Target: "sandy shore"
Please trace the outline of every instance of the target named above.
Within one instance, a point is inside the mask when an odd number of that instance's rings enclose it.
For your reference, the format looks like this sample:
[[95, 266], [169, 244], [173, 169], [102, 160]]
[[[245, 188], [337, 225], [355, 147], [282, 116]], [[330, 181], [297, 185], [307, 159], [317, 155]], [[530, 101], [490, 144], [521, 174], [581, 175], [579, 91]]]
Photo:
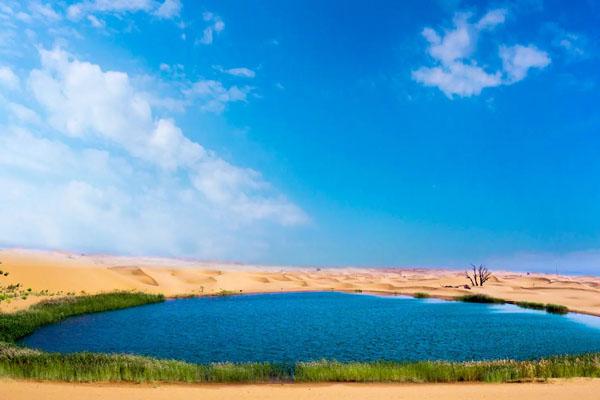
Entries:
[[[315, 268], [271, 267], [201, 262], [176, 259], [121, 257], [10, 249], [0, 251], [0, 270], [9, 272], [8, 277], [0, 277], [0, 286], [19, 283], [35, 292], [46, 290], [56, 295], [106, 292], [117, 290], [134, 290], [155, 293], [162, 293], [168, 296], [213, 294], [224, 290], [240, 293], [335, 290], [406, 294], [425, 291], [433, 296], [444, 298], [479, 292], [513, 301], [527, 301], [562, 304], [574, 311], [600, 316], [600, 277], [569, 276], [504, 272], [495, 272], [493, 278], [482, 288], [467, 289], [444, 287], [463, 285], [467, 283], [462, 271], [418, 269]], [[25, 308], [35, 302], [42, 300], [46, 296], [29, 296], [27, 300], [18, 300], [0, 303], [0, 311], [12, 311]]]
[[177, 400], [181, 399], [226, 400], [230, 399], [243, 400], [265, 400], [280, 399], [313, 400], [339, 399], [352, 400], [412, 400], [416, 399], [425, 400], [515, 400], [565, 400], [569, 399], [588, 400], [597, 400], [600, 392], [600, 379], [574, 379], [572, 380], [558, 380], [547, 383], [500, 384], [422, 384], [404, 385], [378, 384], [321, 384], [317, 385], [295, 384], [233, 385], [155, 385], [79, 384], [30, 382], [23, 381], [0, 380], [0, 397], [9, 400], [23, 400], [38, 399], [42, 400], [99, 399], [151, 400]]

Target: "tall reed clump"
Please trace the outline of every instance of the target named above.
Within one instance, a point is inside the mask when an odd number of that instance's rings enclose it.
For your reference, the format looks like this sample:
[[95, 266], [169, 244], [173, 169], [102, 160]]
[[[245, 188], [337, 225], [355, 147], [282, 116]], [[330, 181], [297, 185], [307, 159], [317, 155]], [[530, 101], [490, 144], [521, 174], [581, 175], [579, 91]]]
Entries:
[[423, 299], [432, 297], [428, 294], [430, 293], [422, 292], [415, 292], [413, 295], [414, 298]]
[[566, 314], [570, 311], [569, 310], [566, 306], [554, 304], [546, 304], [545, 308], [548, 313], [561, 314]]
[[528, 309], [541, 310], [545, 310], [546, 306], [544, 303], [522, 301], [520, 302], [516, 302], [515, 305], [522, 308]]
[[101, 294], [71, 297], [50, 300], [34, 305], [27, 310], [13, 313], [0, 313], [0, 341], [7, 342], [13, 342], [31, 333], [41, 326], [58, 322], [72, 316], [118, 309], [164, 301], [164, 296], [152, 294], [127, 292], [114, 292]]
[[477, 303], [501, 304], [505, 304], [506, 300], [489, 296], [485, 294], [468, 294], [470, 295], [465, 295], [457, 297], [456, 296], [456, 300], [464, 302]]
[[225, 383], [291, 381], [291, 368], [268, 363], [248, 363], [242, 364], [220, 363], [201, 365], [172, 360], [161, 360], [140, 356], [93, 353], [80, 353], [70, 354], [48, 353], [7, 344], [0, 344], [0, 376], [22, 379], [30, 379], [75, 382], [168, 382], [199, 383], [218, 382]]
[[578, 356], [563, 356], [533, 361], [518, 361], [508, 360], [473, 362], [445, 362], [429, 361], [400, 363], [392, 362], [344, 363], [325, 361], [302, 363], [297, 364], [294, 377], [296, 382], [425, 382], [429, 383], [444, 382], [507, 382], [541, 380], [552, 378], [595, 377], [600, 377], [600, 353]]
[[540, 310], [544, 310], [549, 313], [558, 314], [567, 314], [569, 311], [568, 307], [561, 305], [553, 304], [549, 303], [547, 304], [531, 302], [516, 302], [515, 304], [520, 307], [530, 309]]
[[600, 354], [555, 357], [534, 361], [516, 361], [508, 360], [473, 362], [448, 362], [434, 361], [412, 362], [352, 362], [344, 363], [332, 361], [304, 362], [289, 365], [268, 363], [236, 363], [195, 364], [172, 360], [161, 360], [140, 356], [87, 353], [65, 354], [47, 353], [7, 344], [0, 344], [0, 376], [12, 378], [77, 382], [126, 382], [239, 383], [296, 382], [419, 382], [427, 383], [448, 382], [508, 382], [542, 380], [553, 378], [593, 377], [600, 378]]

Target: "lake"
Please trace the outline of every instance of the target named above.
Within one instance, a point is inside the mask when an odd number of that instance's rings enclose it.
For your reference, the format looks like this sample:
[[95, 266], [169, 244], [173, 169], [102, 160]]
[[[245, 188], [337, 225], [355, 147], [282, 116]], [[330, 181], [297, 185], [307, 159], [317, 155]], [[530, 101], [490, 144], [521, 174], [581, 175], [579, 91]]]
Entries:
[[527, 359], [553, 355], [600, 351], [600, 318], [570, 314], [566, 316], [554, 315], [539, 311], [521, 309], [511, 305], [490, 305], [390, 296], [321, 292], [317, 293], [291, 293], [212, 297], [171, 300], [162, 303], [70, 318], [60, 323], [44, 327], [19, 342], [33, 348], [65, 353], [82, 351], [128, 353], [200, 363], [231, 361], [236, 362], [268, 361], [273, 362], [290, 362], [327, 359], [343, 361], [406, 360], [442, 360]]

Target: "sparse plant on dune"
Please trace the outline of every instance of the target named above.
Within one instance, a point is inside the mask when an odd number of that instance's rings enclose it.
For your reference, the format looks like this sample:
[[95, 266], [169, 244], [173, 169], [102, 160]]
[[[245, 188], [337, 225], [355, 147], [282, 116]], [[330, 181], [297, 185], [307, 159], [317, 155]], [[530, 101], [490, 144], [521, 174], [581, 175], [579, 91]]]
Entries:
[[471, 284], [471, 285], [475, 287], [480, 286], [484, 286], [485, 282], [486, 282], [491, 278], [492, 274], [486, 267], [481, 264], [478, 267], [471, 263], [472, 271], [466, 270], [465, 275]]

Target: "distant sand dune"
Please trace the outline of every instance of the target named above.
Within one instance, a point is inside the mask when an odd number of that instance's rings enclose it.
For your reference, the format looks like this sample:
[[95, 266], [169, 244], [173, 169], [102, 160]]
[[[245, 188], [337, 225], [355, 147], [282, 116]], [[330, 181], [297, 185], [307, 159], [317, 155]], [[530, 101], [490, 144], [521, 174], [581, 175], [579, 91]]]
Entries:
[[133, 278], [137, 281], [147, 285], [158, 286], [158, 282], [153, 278], [149, 275], [144, 272], [141, 268], [137, 267], [119, 266], [115, 267], [109, 267], [108, 270], [114, 271], [123, 275], [128, 276]]
[[[463, 271], [449, 270], [435, 270], [408, 268], [403, 269], [333, 268], [305, 268], [254, 266], [245, 266], [237, 264], [213, 263], [175, 259], [142, 257], [90, 256], [60, 252], [49, 252], [11, 249], [0, 251], [1, 268], [11, 274], [0, 281], [3, 285], [19, 283], [35, 292], [47, 290], [53, 293], [94, 293], [118, 290], [133, 290], [164, 294], [168, 296], [213, 294], [224, 290], [239, 293], [334, 290], [353, 292], [358, 290], [383, 294], [413, 294], [417, 292], [425, 292], [435, 297], [446, 298], [472, 293], [482, 293], [512, 301], [527, 301], [562, 304], [576, 311], [600, 316], [600, 277], [584, 277], [535, 274], [528, 275], [511, 272], [495, 272], [487, 285], [469, 290], [461, 287], [467, 283]], [[43, 300], [45, 296], [30, 296], [27, 300], [17, 300], [0, 303], [0, 311], [12, 311], [25, 308], [38, 301]]]

